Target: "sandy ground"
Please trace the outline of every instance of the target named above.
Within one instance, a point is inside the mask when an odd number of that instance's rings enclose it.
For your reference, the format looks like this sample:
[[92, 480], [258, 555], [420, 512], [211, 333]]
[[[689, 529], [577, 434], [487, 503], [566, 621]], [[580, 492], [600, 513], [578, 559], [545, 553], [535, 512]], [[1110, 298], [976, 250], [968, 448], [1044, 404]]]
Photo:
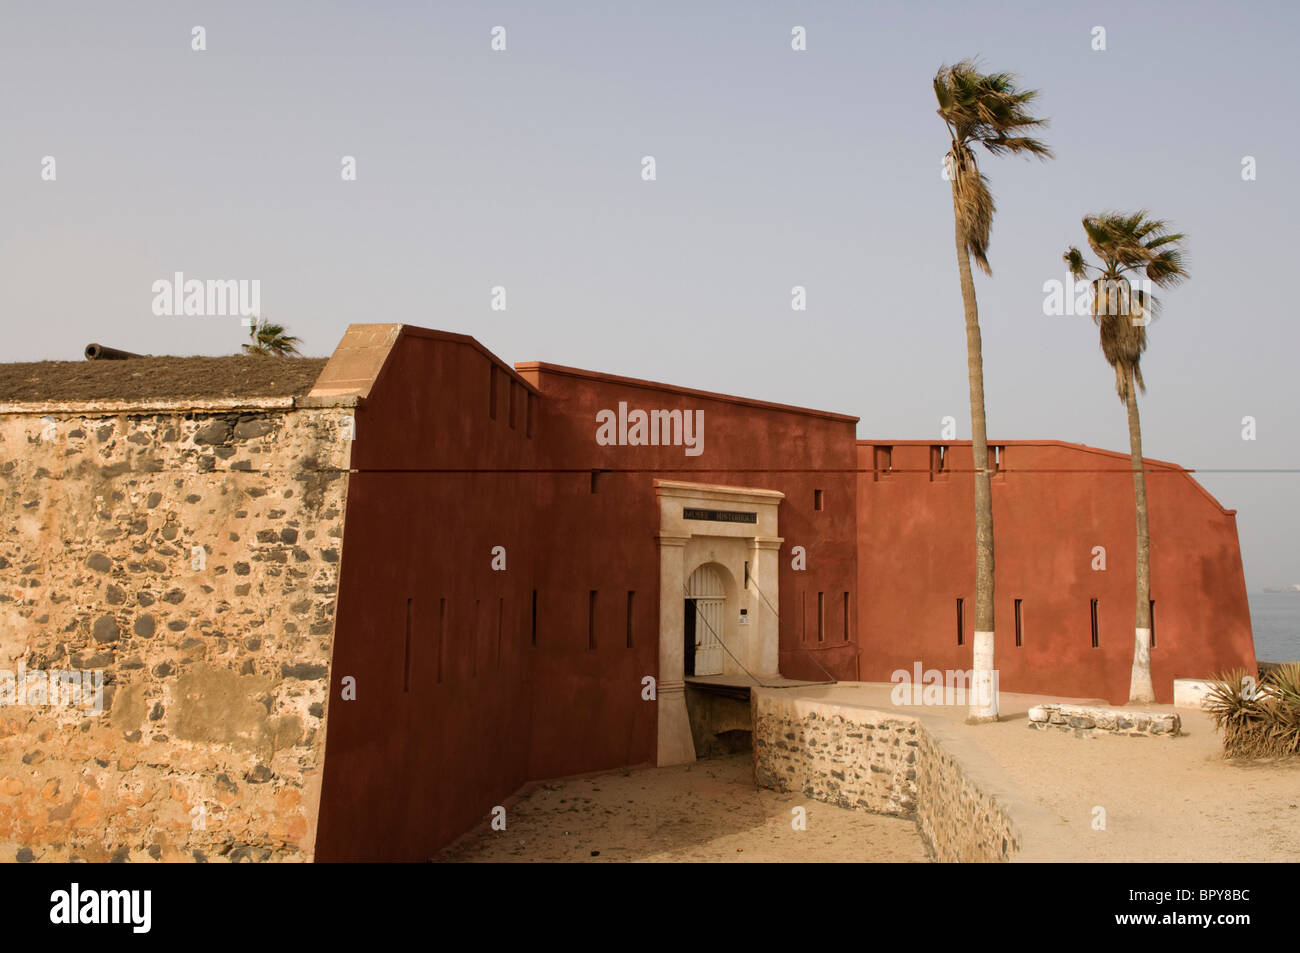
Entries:
[[[1226, 761], [1211, 718], [1202, 712], [1180, 710], [1185, 736], [1173, 739], [1130, 737], [1077, 738], [1064, 733], [1029, 730], [1025, 716], [994, 725], [992, 732], [969, 728], [969, 738], [996, 760], [1011, 781], [1033, 801], [1061, 819], [1059, 828], [1042, 845], [1052, 859], [1106, 861], [1300, 861], [1300, 761], [1249, 764]], [[1092, 829], [1097, 806], [1105, 809], [1105, 830]]]
[[[1002, 720], [996, 724], [965, 725], [965, 708], [894, 708], [887, 686], [842, 683], [834, 687], [790, 689], [826, 702], [917, 715], [950, 740], [945, 747], [979, 771], [982, 785], [991, 786], [1021, 831], [1024, 861], [1300, 861], [1300, 762], [1238, 763], [1225, 760], [1211, 718], [1201, 712], [1154, 705], [1145, 710], [1178, 711], [1185, 732], [1179, 738], [1076, 736], [1060, 732], [1028, 729], [1027, 708], [1054, 698], [1002, 694]], [[435, 859], [448, 861], [925, 861], [925, 853], [913, 822], [841, 809], [799, 796], [755, 789], [750, 754], [682, 765], [542, 783], [509, 806], [507, 831], [473, 831]], [[792, 830], [792, 807], [807, 809], [807, 830]]]
[[[1002, 720], [996, 724], [965, 725], [966, 709], [934, 708], [904, 710], [940, 724], [957, 739], [988, 756], [994, 778], [1024, 836], [1026, 859], [1070, 861], [1300, 861], [1300, 758], [1283, 762], [1245, 763], [1226, 761], [1211, 717], [1199, 711], [1154, 705], [1143, 710], [1178, 712], [1185, 734], [1176, 738], [1106, 736], [1100, 732], [1089, 738], [1028, 728], [1027, 711], [1034, 704], [1061, 699], [1005, 694], [1001, 696]], [[891, 711], [887, 687], [842, 685], [804, 693]], [[1094, 829], [1095, 808], [1104, 809], [1105, 829]]]
[[[753, 782], [752, 756], [747, 753], [684, 766], [636, 770], [543, 783], [507, 807], [507, 830], [496, 832], [483, 825], [434, 858], [439, 861], [702, 862], [774, 862], [924, 861], [927, 857], [913, 822], [847, 810], [798, 796], [757, 789]], [[806, 808], [806, 830], [794, 830], [792, 808]]]

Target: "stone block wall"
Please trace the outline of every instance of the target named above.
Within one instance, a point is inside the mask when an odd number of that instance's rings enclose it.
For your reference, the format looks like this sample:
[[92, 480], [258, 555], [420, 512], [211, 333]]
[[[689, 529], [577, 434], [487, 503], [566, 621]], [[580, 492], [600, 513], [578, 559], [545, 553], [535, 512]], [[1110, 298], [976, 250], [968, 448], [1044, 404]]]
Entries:
[[922, 722], [912, 717], [791, 696], [788, 690], [752, 690], [754, 773], [758, 786], [799, 793], [846, 808], [913, 819], [932, 856], [941, 861], [1007, 861], [1020, 847], [1011, 819], [996, 798], [982, 788]]
[[969, 767], [961, 762], [935, 734], [921, 725], [918, 729], [918, 770], [916, 792], [916, 822], [923, 840], [937, 860], [947, 862], [981, 862], [1010, 860], [1022, 848], [1020, 837], [1006, 809], [999, 799], [974, 778]]
[[[6, 407], [0, 415], [0, 860], [311, 860], [320, 790], [329, 676], [350, 449], [344, 408], [296, 409], [290, 397], [178, 405]], [[103, 680], [99, 713], [89, 691], [76, 706], [54, 703], [41, 689], [53, 672], [94, 673]]]

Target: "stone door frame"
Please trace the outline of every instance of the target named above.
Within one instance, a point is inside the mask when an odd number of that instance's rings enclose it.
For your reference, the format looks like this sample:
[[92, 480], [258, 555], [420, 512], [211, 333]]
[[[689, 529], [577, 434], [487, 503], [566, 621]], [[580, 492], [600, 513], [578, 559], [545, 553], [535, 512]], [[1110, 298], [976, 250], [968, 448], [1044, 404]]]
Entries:
[[[683, 631], [686, 581], [699, 566], [714, 563], [723, 568], [734, 583], [735, 598], [726, 600], [726, 626], [723, 635], [728, 674], [743, 674], [740, 667], [757, 677], [778, 676], [779, 603], [778, 560], [782, 539], [778, 534], [778, 507], [785, 494], [774, 490], [656, 479], [654, 485], [660, 512], [659, 642], [657, 762], [660, 766], [695, 761], [695, 753], [685, 699]], [[754, 522], [685, 518], [687, 509], [754, 514]], [[748, 625], [739, 625], [739, 609], [745, 609]], [[745, 562], [749, 564], [750, 585], [745, 583]]]

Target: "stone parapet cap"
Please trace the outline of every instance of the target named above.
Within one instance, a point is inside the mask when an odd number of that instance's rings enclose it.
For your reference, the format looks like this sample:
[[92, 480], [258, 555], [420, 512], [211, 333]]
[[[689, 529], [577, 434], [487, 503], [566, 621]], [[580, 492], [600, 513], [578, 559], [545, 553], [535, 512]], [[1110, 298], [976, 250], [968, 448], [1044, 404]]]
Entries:
[[782, 491], [757, 488], [656, 479], [652, 482], [656, 493], [659, 497], [707, 498], [718, 501], [745, 503], [761, 503], [776, 504], [786, 497]]
[[66, 415], [99, 416], [113, 414], [184, 413], [206, 411], [215, 413], [249, 411], [280, 411], [337, 407], [356, 408], [361, 402], [356, 396], [348, 395], [333, 396], [304, 395], [298, 397], [282, 396], [158, 399], [0, 402], [0, 415], [24, 416], [47, 415]]
[[287, 410], [295, 408], [295, 399], [290, 396], [271, 397], [205, 398], [120, 400], [92, 400], [45, 402], [0, 402], [0, 414], [16, 415], [63, 414], [98, 415], [124, 413], [154, 413], [185, 412], [199, 410], [222, 411], [257, 410]]

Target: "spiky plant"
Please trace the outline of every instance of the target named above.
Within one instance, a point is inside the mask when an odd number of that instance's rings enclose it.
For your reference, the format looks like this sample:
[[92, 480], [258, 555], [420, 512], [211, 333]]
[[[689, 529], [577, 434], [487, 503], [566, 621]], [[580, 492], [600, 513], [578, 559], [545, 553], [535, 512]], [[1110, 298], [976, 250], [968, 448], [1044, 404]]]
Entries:
[[1114, 371], [1116, 392], [1127, 409], [1136, 506], [1137, 561], [1135, 643], [1129, 698], [1130, 703], [1151, 703], [1155, 698], [1150, 667], [1150, 548], [1147, 500], [1137, 393], [1146, 390], [1139, 362], [1147, 347], [1147, 328], [1158, 313], [1160, 304], [1149, 287], [1170, 288], [1188, 278], [1182, 248], [1186, 235], [1173, 231], [1168, 222], [1148, 217], [1146, 210], [1130, 213], [1106, 213], [1084, 217], [1083, 226], [1089, 246], [1101, 263], [1089, 264], [1079, 249], [1071, 246], [1062, 257], [1075, 280], [1086, 281], [1091, 273], [1092, 317], [1098, 327], [1102, 352]]
[[1223, 734], [1225, 756], [1236, 758], [1273, 758], [1300, 755], [1300, 663], [1289, 663], [1273, 667], [1259, 680], [1240, 669], [1218, 675], [1207, 697], [1206, 708]]
[[254, 319], [248, 332], [252, 343], [241, 345], [245, 353], [272, 356], [298, 356], [301, 340], [298, 336], [289, 335], [285, 327], [276, 323], [263, 322], [259, 319]]
[[[944, 160], [951, 183], [959, 275], [964, 306], [972, 428], [976, 531], [975, 630], [973, 644], [974, 684], [990, 687], [994, 665], [994, 564], [993, 519], [987, 445], [981, 338], [971, 259], [987, 274], [992, 274], [987, 254], [995, 205], [987, 180], [978, 168], [974, 147], [980, 145], [993, 155], [1011, 154], [1049, 159], [1053, 153], [1041, 140], [1025, 134], [1047, 124], [1028, 112], [1038, 92], [1018, 89], [1013, 73], [983, 73], [974, 61], [968, 60], [940, 68], [933, 82], [938, 108], [950, 136], [950, 148]], [[976, 691], [969, 715], [971, 721], [993, 721], [999, 716], [995, 691]]]
[[1261, 753], [1260, 735], [1265, 716], [1255, 678], [1243, 669], [1235, 669], [1217, 675], [1207, 695], [1204, 709], [1212, 715], [1216, 726], [1223, 734], [1224, 753], [1226, 757], [1254, 757]]
[[1271, 698], [1265, 703], [1270, 717], [1269, 745], [1272, 755], [1282, 757], [1300, 754], [1300, 663], [1284, 663], [1273, 668], [1263, 680]]

